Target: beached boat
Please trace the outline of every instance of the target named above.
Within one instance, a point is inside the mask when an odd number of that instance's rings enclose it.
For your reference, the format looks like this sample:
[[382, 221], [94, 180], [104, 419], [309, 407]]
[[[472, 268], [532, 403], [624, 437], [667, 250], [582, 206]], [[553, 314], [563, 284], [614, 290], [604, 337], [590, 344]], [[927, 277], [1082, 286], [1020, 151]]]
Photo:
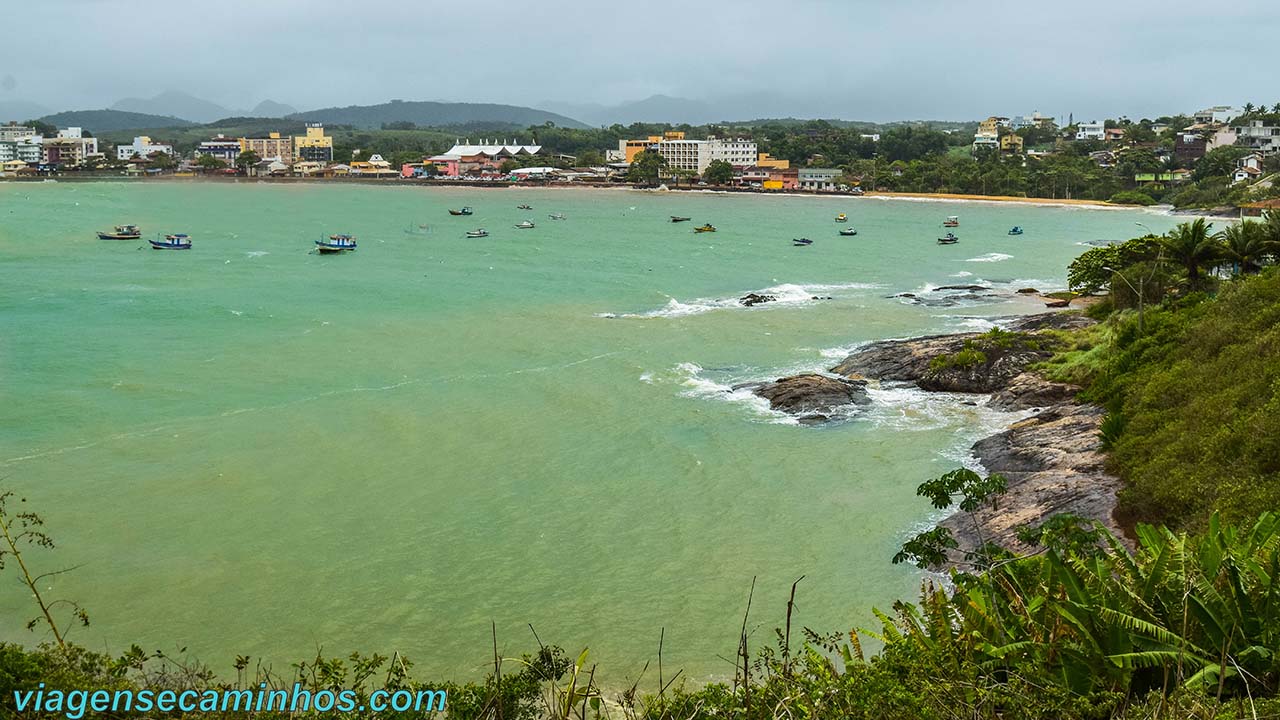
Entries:
[[566, 218], [563, 213], [553, 213], [548, 216], [551, 220], [565, 220]]
[[806, 238], [793, 238], [793, 246], [809, 246], [814, 242], [810, 239]]
[[1021, 235], [1024, 233], [1022, 226], [1015, 226], [1008, 231], [1008, 235], [1012, 236]]
[[534, 209], [530, 205], [526, 204], [522, 204], [517, 206], [517, 209], [526, 210], [530, 210]]
[[141, 238], [142, 232], [138, 226], [129, 224], [131, 225], [116, 225], [113, 232], [97, 232], [98, 238], [104, 240], [136, 240]]
[[847, 215], [844, 213], [839, 213], [835, 218], [835, 222], [839, 223], [843, 223], [848, 221]]
[[325, 238], [319, 239], [315, 241], [317, 251], [322, 254], [332, 254], [356, 250], [357, 246], [355, 239], [351, 235], [343, 234], [335, 234]]
[[952, 233], [948, 232], [942, 237], [937, 240], [938, 244], [954, 244], [958, 242], [959, 238]]
[[153, 249], [189, 249], [193, 246], [188, 235], [184, 233], [176, 233], [174, 234], [167, 234], [159, 239], [149, 239], [149, 242]]
[[466, 237], [471, 238], [478, 238], [487, 237], [489, 234], [485, 229], [482, 228], [466, 232]]
[[531, 229], [535, 227], [535, 225], [531, 220], [526, 220], [513, 226], [518, 229]]
[[715, 232], [717, 231], [715, 226], [708, 223], [708, 224], [694, 228], [694, 233]]
[[857, 230], [852, 227], [847, 227], [839, 230], [839, 234], [843, 236], [857, 236]]
[[945, 227], [959, 227], [959, 221], [958, 216], [949, 216], [944, 220], [943, 225]]
[[468, 216], [473, 214], [473, 210], [470, 206], [465, 206], [460, 209], [455, 210], [453, 209], [449, 209], [449, 214], [456, 216]]
[[691, 217], [677, 216], [670, 216], [671, 223], [676, 223], [683, 222], [691, 220]]

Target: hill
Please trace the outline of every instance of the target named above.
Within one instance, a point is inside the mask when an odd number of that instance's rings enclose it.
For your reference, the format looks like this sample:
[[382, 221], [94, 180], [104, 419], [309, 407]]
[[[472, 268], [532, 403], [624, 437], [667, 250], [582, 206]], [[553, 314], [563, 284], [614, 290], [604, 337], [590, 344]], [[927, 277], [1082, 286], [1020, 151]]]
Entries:
[[107, 132], [145, 128], [169, 128], [188, 127], [196, 124], [177, 117], [155, 115], [109, 109], [97, 110], [67, 111], [44, 116], [40, 120], [59, 127], [82, 127], [96, 135]]
[[194, 122], [209, 122], [237, 114], [235, 111], [214, 103], [177, 90], [167, 90], [151, 98], [125, 98], [112, 105], [111, 109], [129, 112], [182, 118]]
[[560, 127], [585, 128], [584, 124], [567, 116], [527, 107], [485, 103], [458, 103], [394, 100], [387, 103], [376, 105], [327, 108], [289, 115], [288, 119], [316, 121], [334, 125], [349, 125], [361, 128], [380, 128], [384, 123], [409, 122], [422, 127], [441, 127], [485, 123], [492, 123], [525, 127], [551, 122]]
[[299, 110], [289, 105], [265, 99], [248, 112], [248, 116], [260, 118], [283, 118], [289, 115], [296, 114]]

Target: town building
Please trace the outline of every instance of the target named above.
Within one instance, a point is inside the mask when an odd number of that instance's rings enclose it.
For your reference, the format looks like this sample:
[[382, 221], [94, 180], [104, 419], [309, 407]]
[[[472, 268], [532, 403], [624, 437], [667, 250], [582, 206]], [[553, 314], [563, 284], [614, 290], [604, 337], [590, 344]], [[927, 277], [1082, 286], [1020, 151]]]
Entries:
[[1268, 155], [1280, 151], [1280, 126], [1269, 125], [1263, 120], [1250, 120], [1246, 124], [1233, 127], [1232, 131], [1237, 135], [1237, 144]]
[[361, 161], [354, 161], [349, 164], [350, 168], [350, 174], [354, 176], [373, 177], [390, 177], [397, 176], [399, 173], [391, 169], [390, 162], [386, 161], [380, 154], [373, 154], [367, 160]]
[[1216, 106], [1195, 112], [1192, 117], [1196, 123], [1217, 124], [1223, 124], [1227, 123], [1243, 114], [1241, 110], [1228, 106]]
[[1104, 139], [1108, 142], [1118, 142], [1123, 141], [1127, 131], [1123, 128], [1106, 128], [1104, 131]]
[[779, 159], [771, 157], [769, 153], [759, 153], [756, 161], [755, 166], [759, 168], [767, 168], [786, 169], [790, 167], [790, 161], [785, 159]]
[[26, 164], [37, 164], [41, 162], [43, 157], [43, 141], [39, 136], [30, 136], [11, 140], [0, 140], [0, 162], [20, 162]]
[[998, 150], [1000, 146], [1000, 128], [1008, 122], [1008, 118], [992, 116], [980, 122], [972, 144], [974, 154], [987, 150]]
[[333, 137], [325, 135], [322, 123], [307, 123], [304, 136], [293, 136], [293, 155], [295, 159], [312, 162], [330, 163], [333, 159]]
[[842, 175], [842, 171], [834, 168], [799, 168], [798, 173], [798, 181], [800, 189], [816, 191], [832, 191], [836, 189], [838, 184], [836, 180]]
[[1174, 157], [1182, 164], [1190, 165], [1201, 158], [1206, 154], [1207, 141], [1200, 133], [1192, 131], [1185, 131], [1177, 134], [1174, 147]]
[[1098, 140], [1105, 140], [1105, 126], [1103, 122], [1093, 121], [1091, 122], [1082, 122], [1077, 124], [1075, 139], [1079, 141]]
[[38, 136], [35, 128], [27, 126], [19, 126], [15, 121], [11, 121], [6, 124], [0, 126], [0, 141], [7, 141], [18, 140]]
[[1000, 137], [999, 144], [1001, 152], [1008, 154], [1022, 154], [1024, 146], [1024, 138], [1016, 133], [1008, 133]]
[[170, 145], [153, 143], [149, 136], [137, 136], [130, 145], [121, 144], [116, 147], [118, 160], [128, 160], [134, 157], [145, 159], [155, 153], [162, 153], [172, 156], [174, 148]]
[[717, 138], [712, 136], [704, 140], [687, 139], [682, 131], [669, 131], [660, 136], [650, 136], [643, 140], [620, 140], [618, 149], [628, 163], [632, 162], [637, 154], [642, 151], [656, 152], [663, 157], [669, 169], [700, 174], [714, 161], [724, 161], [737, 168], [750, 167], [759, 163], [758, 146], [754, 141], [741, 138]]
[[50, 166], [69, 166], [81, 164], [85, 159], [99, 155], [97, 139], [84, 133], [83, 129], [79, 127], [70, 127], [59, 130], [56, 137], [42, 139], [42, 152], [41, 163]]
[[241, 141], [230, 138], [218, 134], [215, 138], [201, 142], [195, 150], [195, 156], [211, 156], [223, 161], [229, 165], [233, 164], [241, 152]]
[[293, 138], [283, 137], [277, 132], [270, 132], [265, 138], [239, 138], [239, 153], [252, 151], [261, 159], [276, 158], [287, 164], [293, 161]]
[[1237, 184], [1243, 182], [1251, 182], [1259, 178], [1263, 173], [1264, 156], [1259, 152], [1254, 152], [1236, 161], [1236, 169], [1233, 174], [1232, 179], [1232, 184]]

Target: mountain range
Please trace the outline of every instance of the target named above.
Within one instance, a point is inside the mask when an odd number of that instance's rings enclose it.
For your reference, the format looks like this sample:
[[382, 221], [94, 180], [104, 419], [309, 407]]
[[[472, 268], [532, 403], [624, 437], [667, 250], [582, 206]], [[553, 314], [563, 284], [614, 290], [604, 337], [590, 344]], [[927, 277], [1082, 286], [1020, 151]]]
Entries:
[[166, 90], [151, 98], [125, 98], [114, 103], [109, 109], [151, 115], [175, 117], [195, 123], [203, 124], [230, 117], [283, 117], [297, 112], [296, 108], [270, 100], [264, 100], [251, 110], [232, 109], [178, 90]]
[[560, 127], [585, 128], [583, 123], [570, 117], [529, 107], [487, 103], [468, 103], [393, 100], [387, 103], [365, 106], [333, 107], [292, 114], [288, 118], [332, 124], [350, 125], [361, 128], [379, 128], [383, 123], [410, 122], [416, 125], [437, 127], [480, 124], [505, 125], [522, 128], [551, 122]]

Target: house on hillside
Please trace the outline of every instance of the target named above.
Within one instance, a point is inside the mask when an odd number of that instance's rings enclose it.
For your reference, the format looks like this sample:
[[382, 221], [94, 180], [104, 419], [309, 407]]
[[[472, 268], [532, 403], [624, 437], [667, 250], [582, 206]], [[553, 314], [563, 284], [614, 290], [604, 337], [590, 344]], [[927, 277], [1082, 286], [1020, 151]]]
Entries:
[[1263, 173], [1264, 156], [1259, 152], [1254, 152], [1236, 161], [1236, 169], [1232, 176], [1232, 184], [1237, 184], [1243, 182], [1252, 182], [1260, 178]]
[[1091, 122], [1082, 122], [1077, 124], [1075, 139], [1079, 141], [1098, 140], [1105, 140], [1105, 126], [1103, 122], [1095, 121]]

